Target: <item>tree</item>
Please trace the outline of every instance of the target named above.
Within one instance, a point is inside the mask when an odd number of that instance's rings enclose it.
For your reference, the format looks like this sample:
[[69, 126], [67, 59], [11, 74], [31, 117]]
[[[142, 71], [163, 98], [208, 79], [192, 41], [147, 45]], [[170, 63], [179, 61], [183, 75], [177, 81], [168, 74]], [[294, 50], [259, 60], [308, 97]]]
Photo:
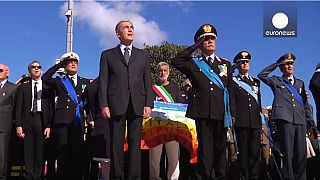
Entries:
[[160, 62], [167, 62], [170, 66], [170, 73], [169, 80], [174, 83], [181, 87], [182, 83], [186, 77], [185, 75], [184, 75], [179, 71], [174, 68], [171, 64], [171, 60], [180, 52], [186, 48], [186, 46], [182, 46], [173, 44], [171, 43], [165, 42], [158, 46], [156, 45], [152, 46], [146, 45], [144, 49], [144, 50], [148, 52], [150, 56], [151, 69], [152, 79], [153, 82], [157, 82], [157, 76], [156, 72], [157, 64]]

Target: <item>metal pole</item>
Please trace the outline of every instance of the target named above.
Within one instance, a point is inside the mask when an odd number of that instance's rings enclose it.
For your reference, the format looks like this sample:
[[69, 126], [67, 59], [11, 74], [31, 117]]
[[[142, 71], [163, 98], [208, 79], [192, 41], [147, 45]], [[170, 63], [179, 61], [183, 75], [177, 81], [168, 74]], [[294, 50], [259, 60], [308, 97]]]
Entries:
[[68, 0], [68, 9], [65, 14], [65, 15], [67, 18], [67, 39], [66, 48], [67, 52], [72, 52], [73, 48], [73, 7], [74, 1], [72, 0]]

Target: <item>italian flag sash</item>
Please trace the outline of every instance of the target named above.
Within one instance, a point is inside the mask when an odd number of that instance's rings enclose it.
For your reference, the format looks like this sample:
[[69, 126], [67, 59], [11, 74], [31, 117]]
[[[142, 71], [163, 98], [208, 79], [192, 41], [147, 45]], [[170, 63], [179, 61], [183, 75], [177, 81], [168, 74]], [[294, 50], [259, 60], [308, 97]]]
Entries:
[[156, 85], [152, 85], [153, 90], [162, 98], [164, 102], [174, 102], [173, 98], [172, 97], [168, 92], [162, 85], [160, 86]]

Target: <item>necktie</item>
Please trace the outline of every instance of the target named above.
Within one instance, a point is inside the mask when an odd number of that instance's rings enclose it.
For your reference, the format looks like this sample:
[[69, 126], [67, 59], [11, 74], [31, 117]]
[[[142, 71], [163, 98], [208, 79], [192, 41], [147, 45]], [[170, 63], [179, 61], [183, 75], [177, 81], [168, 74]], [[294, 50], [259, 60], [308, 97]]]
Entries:
[[75, 86], [75, 80], [74, 82], [75, 79], [72, 75], [71, 80], [71, 82], [73, 86], [74, 88]]
[[126, 47], [123, 49], [125, 50], [124, 53], [124, 57], [128, 65], [130, 56], [129, 53], [129, 49], [130, 48]]
[[0, 83], [0, 89], [2, 89], [2, 83]]
[[247, 76], [243, 76], [243, 80], [248, 84], [250, 85], [250, 82], [248, 77]]
[[290, 78], [289, 81], [291, 84], [292, 86], [293, 84], [293, 79]]
[[209, 56], [207, 60], [208, 64], [210, 68], [213, 66], [213, 59]]
[[37, 104], [37, 86], [38, 82], [34, 82], [34, 92], [33, 103], [33, 107], [32, 112], [37, 112], [38, 111]]

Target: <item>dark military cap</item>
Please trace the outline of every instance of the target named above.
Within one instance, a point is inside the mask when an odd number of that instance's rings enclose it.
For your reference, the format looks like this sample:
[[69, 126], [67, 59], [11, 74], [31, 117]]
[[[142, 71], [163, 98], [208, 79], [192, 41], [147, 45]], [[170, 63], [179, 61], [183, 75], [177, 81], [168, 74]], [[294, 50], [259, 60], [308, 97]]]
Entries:
[[215, 36], [213, 37], [217, 38], [217, 32], [213, 25], [209, 24], [205, 24], [201, 26], [197, 31], [194, 36], [194, 42], [196, 42], [200, 39], [205, 36]]
[[318, 63], [316, 67], [316, 70], [320, 69], [320, 63]]
[[292, 53], [288, 53], [286, 54], [285, 54], [279, 58], [276, 62], [276, 63], [280, 64], [284, 64], [288, 62], [294, 62], [296, 58]]
[[247, 51], [240, 51], [234, 58], [233, 63], [237, 64], [238, 63], [242, 61], [249, 61], [251, 60], [251, 56], [249, 52]]

